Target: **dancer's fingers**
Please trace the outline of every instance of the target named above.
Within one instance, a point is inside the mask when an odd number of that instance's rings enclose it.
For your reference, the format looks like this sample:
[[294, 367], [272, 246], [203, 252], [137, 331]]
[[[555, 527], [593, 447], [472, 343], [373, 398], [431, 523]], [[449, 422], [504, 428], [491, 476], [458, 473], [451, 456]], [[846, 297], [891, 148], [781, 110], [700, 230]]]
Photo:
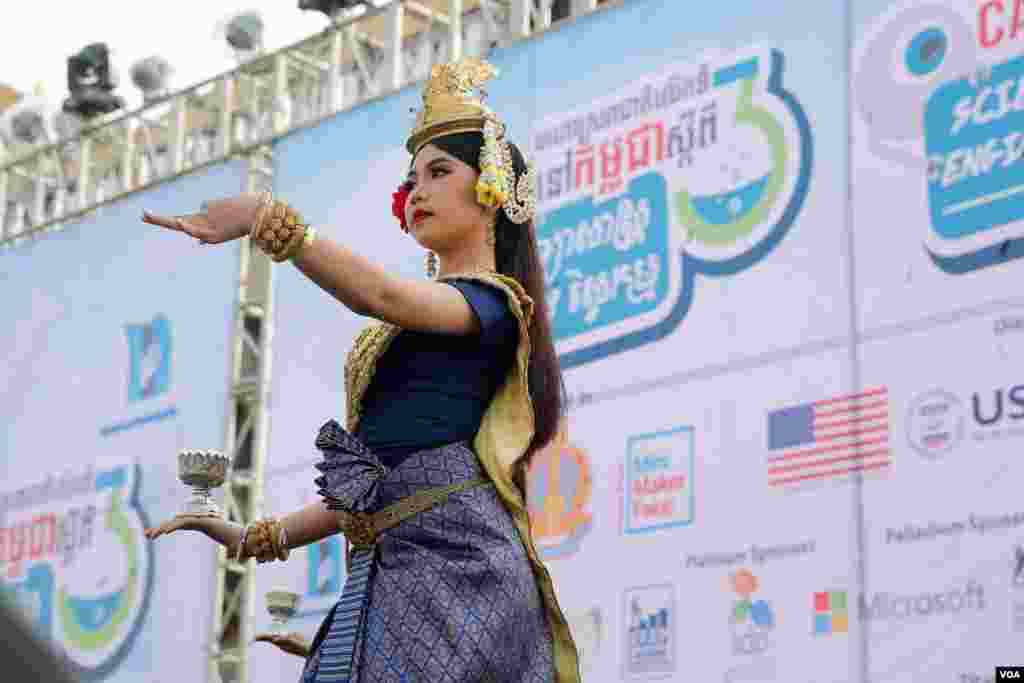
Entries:
[[179, 515], [164, 522], [157, 527], [145, 530], [146, 537], [153, 540], [159, 537], [187, 527], [190, 524], [194, 525], [197, 521], [196, 518], [186, 515]]
[[152, 213], [144, 210], [142, 218], [143, 222], [187, 234], [192, 237], [209, 242], [211, 237], [209, 223], [204, 214], [196, 214], [170, 217]]
[[147, 211], [143, 211], [142, 218], [143, 222], [177, 231], [184, 231], [182, 225], [183, 222], [180, 217], [169, 217]]

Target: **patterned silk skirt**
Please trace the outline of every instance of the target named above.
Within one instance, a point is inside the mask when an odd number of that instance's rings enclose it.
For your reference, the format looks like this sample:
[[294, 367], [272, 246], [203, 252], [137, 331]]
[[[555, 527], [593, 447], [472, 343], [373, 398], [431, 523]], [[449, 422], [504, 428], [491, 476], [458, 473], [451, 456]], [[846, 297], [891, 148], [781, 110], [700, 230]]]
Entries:
[[[354, 554], [344, 592], [319, 629], [301, 679], [302, 683], [417, 681], [426, 683], [455, 682], [547, 683], [553, 680], [552, 644], [539, 589], [518, 531], [492, 484], [460, 490], [440, 504], [405, 520], [381, 534], [371, 548]], [[317, 482], [331, 509], [373, 513], [425, 489], [443, 487], [486, 477], [472, 448], [461, 442], [412, 454], [390, 471], [361, 443], [332, 420], [321, 429], [317, 444], [325, 456]]]

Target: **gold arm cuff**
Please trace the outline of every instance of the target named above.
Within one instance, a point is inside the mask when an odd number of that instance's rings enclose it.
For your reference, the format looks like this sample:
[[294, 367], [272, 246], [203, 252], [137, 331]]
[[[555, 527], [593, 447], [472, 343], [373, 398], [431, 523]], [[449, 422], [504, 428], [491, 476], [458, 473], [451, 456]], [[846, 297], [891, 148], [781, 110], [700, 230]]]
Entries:
[[291, 236], [286, 244], [280, 251], [275, 254], [271, 254], [271, 257], [274, 262], [280, 262], [291, 259], [301, 248], [304, 242], [308, 226], [294, 226]]

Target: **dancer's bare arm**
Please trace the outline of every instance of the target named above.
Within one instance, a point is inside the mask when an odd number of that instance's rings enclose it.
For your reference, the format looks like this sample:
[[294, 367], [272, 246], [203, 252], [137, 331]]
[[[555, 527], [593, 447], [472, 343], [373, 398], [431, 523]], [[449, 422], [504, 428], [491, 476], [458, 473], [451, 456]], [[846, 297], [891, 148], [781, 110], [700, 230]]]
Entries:
[[[466, 299], [454, 288], [443, 283], [394, 276], [379, 266], [349, 249], [324, 237], [319, 237], [310, 245], [304, 246], [293, 259], [293, 263], [312, 281], [355, 313], [394, 324], [404, 329], [453, 334], [469, 334], [479, 331], [479, 321]], [[177, 217], [143, 212], [143, 222], [184, 233], [198, 240], [202, 244], [220, 244], [247, 236], [260, 206], [259, 195], [247, 194], [236, 197], [208, 202], [203, 212]]]
[[337, 513], [327, 509], [325, 502], [318, 501], [287, 515], [279, 520], [287, 531], [289, 548], [301, 547], [318, 541], [339, 532]]
[[[339, 531], [336, 513], [328, 510], [324, 502], [316, 502], [289, 514], [279, 520], [287, 531], [289, 548], [301, 547], [318, 541]], [[179, 515], [155, 528], [145, 530], [146, 537], [153, 541], [161, 536], [181, 530], [192, 530], [199, 531], [215, 541], [227, 547], [231, 556], [235, 556], [243, 527], [217, 517], [200, 517], [185, 515]], [[247, 551], [252, 549], [247, 542]]]

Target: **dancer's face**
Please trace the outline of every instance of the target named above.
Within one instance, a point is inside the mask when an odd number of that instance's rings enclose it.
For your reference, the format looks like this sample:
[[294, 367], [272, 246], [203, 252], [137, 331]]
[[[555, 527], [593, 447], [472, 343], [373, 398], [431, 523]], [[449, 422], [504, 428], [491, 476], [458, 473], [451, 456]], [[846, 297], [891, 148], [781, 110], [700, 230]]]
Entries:
[[429, 143], [416, 156], [409, 177], [413, 187], [404, 210], [410, 233], [421, 246], [440, 254], [453, 251], [485, 237], [495, 211], [479, 204], [476, 199], [476, 183], [479, 174], [472, 167]]

